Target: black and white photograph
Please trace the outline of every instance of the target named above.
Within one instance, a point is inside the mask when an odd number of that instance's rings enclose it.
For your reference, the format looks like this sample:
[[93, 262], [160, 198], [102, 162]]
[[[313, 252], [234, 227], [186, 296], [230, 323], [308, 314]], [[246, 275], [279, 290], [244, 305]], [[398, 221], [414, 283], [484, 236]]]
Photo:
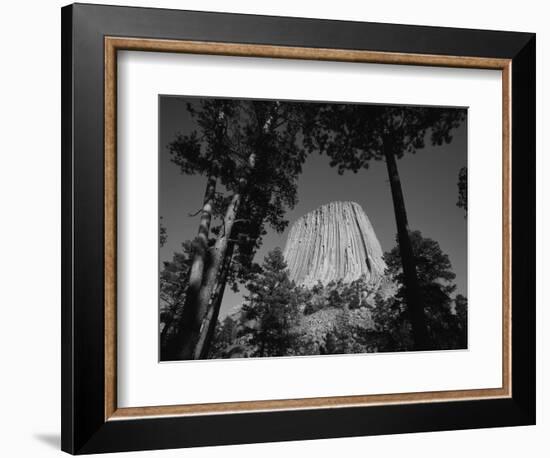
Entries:
[[278, 100], [243, 99], [159, 95], [159, 361], [241, 358], [289, 357], [387, 352], [464, 350], [468, 348], [467, 215], [468, 108], [454, 107]]
[[3, 86], [0, 185], [2, 198], [1, 255], [2, 437], [0, 455], [9, 458], [60, 458], [60, 454], [141, 458], [336, 458], [366, 457], [461, 458], [484, 455], [502, 458], [545, 457], [550, 435], [550, 340], [544, 331], [549, 324], [550, 220], [549, 147], [550, 91], [548, 87], [550, 32], [546, 3], [532, 0], [502, 4], [467, 0], [453, 6], [435, 0], [370, 2], [351, 0], [313, 2], [236, 0], [87, 0], [82, 4], [58, 0], [6, 2], [2, 11]]

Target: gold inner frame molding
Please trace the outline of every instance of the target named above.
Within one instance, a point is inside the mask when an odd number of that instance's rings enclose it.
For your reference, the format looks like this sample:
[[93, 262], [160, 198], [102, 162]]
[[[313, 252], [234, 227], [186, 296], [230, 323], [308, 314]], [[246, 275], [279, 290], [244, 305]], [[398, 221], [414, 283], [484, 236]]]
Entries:
[[[511, 60], [490, 58], [396, 53], [355, 50], [330, 49], [206, 42], [114, 37], [105, 37], [104, 42], [104, 184], [104, 207], [105, 227], [104, 231], [105, 353], [104, 408], [106, 421], [124, 420], [155, 416], [172, 416], [240, 413], [264, 411], [330, 408], [391, 404], [470, 400], [511, 397], [511, 342], [511, 151]], [[117, 404], [117, 299], [116, 258], [117, 234], [117, 141], [117, 54], [119, 50], [272, 58], [408, 65], [486, 69], [500, 70], [502, 74], [502, 218], [503, 244], [502, 248], [503, 264], [502, 314], [503, 318], [502, 337], [502, 384], [500, 388], [370, 395], [364, 395], [236, 402], [119, 408]]]

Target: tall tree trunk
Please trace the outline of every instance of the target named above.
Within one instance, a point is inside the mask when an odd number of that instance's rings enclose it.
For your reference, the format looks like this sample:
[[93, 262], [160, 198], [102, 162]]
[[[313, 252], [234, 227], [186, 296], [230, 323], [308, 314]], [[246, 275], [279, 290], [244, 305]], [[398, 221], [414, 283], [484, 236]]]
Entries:
[[[219, 236], [210, 252], [210, 263], [205, 273], [200, 291], [198, 295], [197, 314], [187, 341], [180, 355], [180, 359], [192, 359], [194, 355], [203, 353], [203, 348], [208, 348], [213, 333], [211, 327], [216, 325], [216, 321], [210, 322], [208, 327], [203, 327], [203, 320], [209, 315], [218, 317], [221, 301], [217, 301], [214, 293], [217, 285], [223, 284], [224, 288], [228, 270], [223, 271], [223, 267], [229, 253], [228, 249], [231, 244], [230, 240], [244, 190], [248, 182], [247, 178], [240, 178], [237, 190], [227, 208], [224, 220], [223, 235]], [[253, 172], [256, 160], [256, 154], [252, 153], [249, 157], [249, 174]], [[196, 346], [201, 334], [201, 328], [207, 335], [202, 341], [201, 347], [196, 352]], [[209, 313], [210, 308], [216, 309]]]
[[197, 246], [190, 272], [186, 301], [194, 305], [202, 283], [205, 263], [206, 254], [208, 249], [208, 241], [212, 216], [213, 202], [215, 196], [216, 182], [215, 178], [210, 177], [208, 180], [207, 189], [202, 210], [198, 234], [196, 240]]
[[234, 243], [230, 242], [223, 265], [218, 276], [217, 282], [209, 302], [211, 305], [208, 309], [202, 323], [198, 340], [194, 350], [193, 359], [206, 359], [208, 355], [214, 334], [225, 289], [227, 276], [231, 265]]
[[417, 277], [416, 265], [409, 234], [409, 229], [403, 194], [395, 156], [390, 145], [384, 143], [384, 150], [394, 206], [398, 237], [398, 241], [404, 276], [407, 307], [411, 322], [414, 345], [414, 350], [424, 350], [429, 349], [429, 344], [423, 304]]
[[178, 359], [192, 359], [195, 353], [195, 348], [200, 336], [203, 321], [212, 305], [214, 300], [214, 290], [219, 281], [222, 281], [219, 275], [225, 259], [229, 245], [229, 239], [236, 215], [236, 210], [241, 198], [241, 193], [235, 193], [226, 211], [224, 222], [224, 234], [219, 237], [212, 248], [210, 249], [209, 264], [204, 274], [203, 283], [198, 294], [196, 302], [196, 312], [190, 328], [186, 334], [185, 341]]
[[199, 227], [198, 234], [195, 240], [196, 245], [195, 252], [189, 273], [189, 277], [185, 300], [182, 304], [177, 307], [175, 314], [169, 325], [166, 326], [161, 336], [161, 360], [168, 360], [179, 359], [178, 351], [184, 347], [188, 338], [190, 328], [194, 320], [198, 320], [198, 304], [197, 299], [203, 279], [208, 249], [208, 243], [216, 185], [216, 177], [209, 176], [207, 182]]

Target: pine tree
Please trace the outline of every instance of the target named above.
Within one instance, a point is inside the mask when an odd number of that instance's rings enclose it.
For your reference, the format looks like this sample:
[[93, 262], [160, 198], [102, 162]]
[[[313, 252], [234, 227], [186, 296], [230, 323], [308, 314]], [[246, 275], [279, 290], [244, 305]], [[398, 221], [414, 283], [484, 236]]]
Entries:
[[159, 292], [160, 290], [160, 311], [161, 353], [162, 351], [162, 343], [169, 340], [169, 333], [173, 331], [172, 323], [174, 322], [177, 312], [182, 308], [186, 298], [188, 286], [188, 279], [193, 257], [193, 244], [189, 242], [184, 242], [180, 251], [173, 254], [172, 260], [164, 262], [160, 277]]
[[325, 104], [317, 106], [317, 111], [309, 111], [305, 124], [305, 143], [310, 150], [318, 150], [328, 155], [331, 159], [331, 165], [337, 167], [340, 174], [349, 171], [357, 172], [360, 168], [368, 168], [372, 160], [384, 160], [386, 164], [394, 207], [399, 246], [402, 254], [401, 258], [403, 273], [403, 280], [407, 286], [406, 293], [406, 301], [412, 326], [412, 331], [415, 348], [421, 350], [429, 347], [429, 341], [427, 327], [412, 249], [404, 197], [396, 160], [407, 154], [413, 154], [424, 147], [427, 139], [435, 146], [451, 142], [453, 129], [459, 126], [465, 117], [465, 110], [428, 107], [414, 107], [383, 105]]
[[173, 162], [179, 166], [183, 174], [200, 174], [206, 177], [206, 188], [201, 210], [201, 220], [195, 244], [195, 255], [190, 272], [188, 293], [183, 308], [178, 310], [171, 326], [170, 339], [163, 343], [162, 360], [181, 359], [197, 359], [207, 357], [218, 316], [226, 284], [236, 287], [238, 283], [247, 281], [256, 268], [253, 260], [256, 250], [260, 247], [268, 225], [280, 233], [289, 222], [284, 218], [286, 209], [293, 208], [296, 202], [296, 183], [306, 154], [297, 137], [300, 131], [301, 104], [264, 101], [233, 101], [212, 99], [204, 101], [197, 107], [188, 108], [197, 121], [198, 131], [185, 136], [178, 136], [170, 146]]
[[253, 279], [246, 285], [250, 293], [246, 298], [247, 302], [242, 306], [246, 319], [251, 321], [255, 324], [248, 328], [246, 332], [250, 337], [251, 344], [256, 346], [255, 356], [283, 356], [288, 354], [292, 347], [296, 336], [293, 332], [293, 328], [297, 323], [299, 313], [298, 308], [300, 297], [296, 292], [295, 284], [290, 281], [282, 252], [279, 248], [275, 248], [265, 257], [261, 273], [255, 274]]
[[[466, 315], [467, 302], [465, 298], [459, 300], [459, 307], [454, 311], [452, 295], [456, 288], [454, 282], [455, 276], [448, 255], [443, 252], [437, 242], [429, 238], [424, 238], [419, 231], [412, 231], [410, 235], [418, 277], [418, 282], [423, 301], [423, 307], [425, 311], [429, 343], [428, 349], [449, 349], [464, 348], [465, 337], [464, 332], [461, 328], [459, 315], [456, 313], [460, 310], [461, 317]], [[398, 284], [398, 290], [395, 298], [391, 299], [390, 309], [398, 311], [397, 315], [393, 315], [394, 323], [389, 326], [395, 330], [401, 329], [404, 319], [410, 323], [411, 317], [405, 305], [407, 300], [405, 280], [400, 257], [400, 249], [399, 245], [384, 255], [387, 266], [387, 274]]]

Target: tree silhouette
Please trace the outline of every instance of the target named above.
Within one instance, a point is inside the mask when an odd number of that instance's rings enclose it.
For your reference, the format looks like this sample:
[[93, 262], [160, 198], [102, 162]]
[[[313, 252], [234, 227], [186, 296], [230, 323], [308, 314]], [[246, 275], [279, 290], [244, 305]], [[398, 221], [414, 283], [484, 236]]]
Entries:
[[187, 107], [197, 120], [198, 130], [186, 136], [180, 136], [169, 146], [174, 160], [184, 174], [200, 173], [208, 178], [193, 263], [189, 279], [189, 289], [184, 306], [176, 316], [165, 343], [162, 360], [205, 358], [215, 329], [225, 287], [228, 281], [235, 289], [238, 282], [246, 281], [255, 269], [253, 258], [262, 241], [267, 225], [280, 232], [286, 228], [285, 211], [296, 204], [296, 182], [305, 158], [305, 152], [297, 140], [300, 129], [301, 104], [264, 101], [246, 101], [206, 100], [198, 107]]
[[189, 175], [198, 174], [206, 177], [205, 192], [200, 212], [201, 216], [197, 236], [193, 242], [193, 257], [187, 279], [187, 292], [185, 300], [174, 310], [173, 318], [161, 337], [161, 360], [178, 359], [178, 353], [189, 344], [186, 340], [200, 323], [201, 319], [197, 305], [197, 301], [203, 280], [208, 251], [210, 227], [212, 219], [214, 201], [221, 170], [234, 160], [234, 153], [230, 148], [230, 139], [234, 132], [231, 128], [238, 120], [237, 116], [238, 110], [237, 103], [226, 100], [209, 99], [201, 101], [199, 110], [189, 103], [186, 108], [196, 120], [200, 134], [196, 130], [187, 135], [178, 134], [176, 138], [168, 147], [173, 162], [178, 165], [182, 174]]
[[[465, 347], [466, 338], [463, 324], [467, 311], [467, 302], [464, 296], [457, 296], [458, 305], [453, 312], [453, 300], [451, 296], [457, 286], [453, 283], [455, 276], [448, 255], [443, 253], [438, 243], [431, 239], [423, 237], [419, 231], [412, 231], [410, 237], [417, 273], [417, 277], [426, 316], [428, 339], [428, 349], [445, 349]], [[393, 316], [397, 323], [391, 326], [395, 329], [399, 329], [402, 318], [411, 321], [410, 313], [405, 306], [408, 297], [406, 290], [405, 276], [403, 272], [400, 247], [397, 246], [383, 256], [387, 265], [387, 274], [395, 281], [398, 286], [397, 294], [390, 300], [391, 304], [385, 303], [385, 307], [403, 312]]]
[[456, 204], [458, 207], [464, 209], [466, 215], [468, 210], [467, 205], [467, 167], [465, 166], [460, 169], [459, 173], [457, 185], [458, 189], [458, 200]]
[[166, 335], [170, 330], [177, 313], [182, 307], [185, 301], [188, 288], [188, 278], [193, 258], [193, 246], [191, 242], [182, 243], [182, 250], [173, 254], [172, 260], [163, 262], [163, 268], [160, 274], [159, 295], [160, 302], [161, 344], [161, 353], [163, 343], [166, 342]]
[[261, 272], [254, 275], [252, 280], [246, 285], [250, 294], [246, 298], [246, 302], [242, 308], [245, 315], [245, 319], [253, 323], [244, 332], [250, 336], [250, 343], [256, 347], [255, 356], [281, 356], [286, 355], [293, 344], [293, 340], [295, 336], [292, 332], [292, 327], [297, 323], [299, 294], [296, 294], [295, 285], [289, 279], [287, 268], [282, 252], [279, 248], [274, 248], [265, 258]]
[[230, 357], [231, 351], [234, 347], [234, 343], [237, 337], [238, 325], [237, 321], [230, 316], [226, 316], [222, 322], [218, 321], [208, 356], [210, 359], [216, 359]]
[[[411, 325], [406, 296], [399, 245], [385, 255], [387, 270], [383, 286], [375, 291], [362, 279], [350, 283], [331, 282], [326, 285], [320, 283], [310, 288], [299, 287], [289, 280], [287, 266], [279, 249], [269, 252], [261, 268], [252, 275], [247, 285], [249, 294], [240, 310], [217, 323], [215, 335], [208, 358], [250, 357], [323, 354], [341, 354], [411, 350], [415, 348], [411, 336]], [[410, 236], [418, 272], [419, 287], [424, 301], [428, 338], [427, 350], [467, 348], [467, 298], [459, 294], [453, 299], [455, 275], [448, 256], [442, 252], [439, 244], [415, 231]]]
[[467, 315], [468, 301], [466, 297], [458, 293], [455, 299], [455, 310], [458, 322], [459, 338], [458, 343], [460, 348], [467, 348], [468, 322]]
[[305, 144], [311, 150], [318, 150], [331, 158], [331, 166], [335, 166], [340, 174], [350, 170], [356, 172], [362, 168], [368, 168], [372, 160], [385, 160], [391, 189], [398, 236], [398, 241], [402, 254], [401, 259], [406, 290], [406, 301], [412, 326], [414, 345], [417, 350], [425, 349], [429, 346], [428, 335], [409, 233], [409, 228], [403, 193], [396, 160], [408, 153], [412, 154], [425, 147], [426, 139], [436, 146], [452, 141], [452, 130], [458, 127], [465, 117], [466, 110], [426, 107], [344, 104], [325, 104], [317, 107], [317, 111], [310, 111], [305, 127]]
[[159, 246], [162, 247], [166, 244], [167, 240], [167, 230], [163, 223], [163, 217], [160, 217], [159, 226]]

